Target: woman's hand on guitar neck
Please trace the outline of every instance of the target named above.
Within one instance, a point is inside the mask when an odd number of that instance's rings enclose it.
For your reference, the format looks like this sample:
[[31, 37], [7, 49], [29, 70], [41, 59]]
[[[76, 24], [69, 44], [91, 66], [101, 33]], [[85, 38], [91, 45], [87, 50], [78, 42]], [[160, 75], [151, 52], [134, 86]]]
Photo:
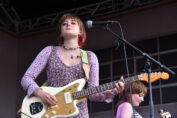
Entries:
[[[107, 96], [108, 98], [113, 96], [114, 95], [119, 93], [123, 91], [124, 89], [124, 83], [120, 81], [121, 82], [119, 82], [115, 84], [116, 86], [116, 87], [110, 90], [108, 90], [108, 91], [107, 94], [108, 92]], [[123, 80], [124, 79], [122, 75], [120, 79], [121, 80]]]
[[38, 97], [45, 103], [49, 105], [53, 106], [57, 104], [57, 99], [55, 98], [56, 97], [46, 92], [40, 88], [36, 90], [35, 90], [33, 94], [37, 97]]
[[[124, 83], [121, 81], [117, 83], [116, 84], [116, 88], [114, 88], [114, 93], [117, 94], [123, 91], [124, 89]], [[123, 80], [124, 79], [122, 75], [120, 79], [120, 80]]]

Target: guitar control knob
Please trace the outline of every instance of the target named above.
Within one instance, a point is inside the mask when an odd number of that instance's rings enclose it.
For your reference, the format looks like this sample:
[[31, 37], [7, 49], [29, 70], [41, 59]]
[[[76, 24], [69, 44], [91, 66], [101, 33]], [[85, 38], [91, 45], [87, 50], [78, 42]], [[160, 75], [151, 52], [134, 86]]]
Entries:
[[45, 118], [49, 118], [49, 115], [47, 114], [45, 114]]
[[52, 110], [52, 114], [55, 115], [56, 113], [56, 111]]
[[72, 113], [72, 110], [69, 110], [69, 113]]

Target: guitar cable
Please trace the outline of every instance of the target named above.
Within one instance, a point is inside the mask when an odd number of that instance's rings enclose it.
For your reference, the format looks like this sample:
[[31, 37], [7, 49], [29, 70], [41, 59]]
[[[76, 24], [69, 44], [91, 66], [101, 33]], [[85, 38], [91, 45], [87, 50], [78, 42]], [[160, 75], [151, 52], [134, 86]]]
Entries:
[[23, 114], [28, 117], [31, 118], [32, 118], [32, 117], [23, 112], [19, 111], [17, 114], [17, 118], [21, 118], [21, 114]]

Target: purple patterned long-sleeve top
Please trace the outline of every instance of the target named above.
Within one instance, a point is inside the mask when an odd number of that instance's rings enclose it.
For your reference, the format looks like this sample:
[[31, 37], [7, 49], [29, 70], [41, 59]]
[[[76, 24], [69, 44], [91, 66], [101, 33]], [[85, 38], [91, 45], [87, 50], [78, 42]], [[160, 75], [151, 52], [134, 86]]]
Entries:
[[[35, 80], [44, 68], [46, 68], [48, 84], [53, 87], [61, 87], [66, 85], [73, 81], [81, 78], [85, 78], [85, 76], [84, 72], [82, 68], [82, 64], [81, 62], [76, 65], [72, 66], [68, 66], [62, 61], [60, 53], [59, 46], [47, 46], [39, 53], [22, 78], [21, 83], [25, 91], [26, 89], [27, 91], [27, 95], [30, 97], [35, 90], [39, 88], [39, 87], [35, 81]], [[94, 87], [99, 85], [99, 67], [98, 60], [96, 56], [93, 52], [89, 51], [87, 51], [89, 66], [90, 64], [90, 70], [89, 77], [90, 75], [89, 81], [87, 85], [87, 88]], [[77, 105], [79, 109], [79, 115], [75, 118], [89, 118], [87, 103], [87, 100], [84, 100], [77, 104]], [[106, 101], [104, 100], [110, 101], [110, 99], [106, 99], [105, 91], [101, 93], [89, 96], [89, 100], [90, 99], [94, 101]]]

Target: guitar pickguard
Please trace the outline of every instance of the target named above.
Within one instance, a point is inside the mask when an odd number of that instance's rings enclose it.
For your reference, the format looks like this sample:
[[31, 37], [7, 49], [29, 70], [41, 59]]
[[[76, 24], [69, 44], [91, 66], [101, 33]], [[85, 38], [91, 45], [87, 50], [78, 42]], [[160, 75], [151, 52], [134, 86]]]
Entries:
[[[77, 91], [78, 86], [79, 84], [77, 83], [73, 85], [68, 87], [68, 88], [65, 89], [55, 95], [56, 98], [58, 102], [56, 106], [52, 107], [48, 107], [46, 112], [45, 113], [42, 117], [43, 118], [45, 118], [46, 115], [50, 116], [49, 117], [60, 115], [60, 116], [72, 114], [76, 111], [76, 107], [74, 105], [74, 100], [72, 96], [72, 93]], [[69, 103], [67, 103], [67, 99], [65, 95], [63, 94], [67, 93], [70, 94], [71, 102]]]

